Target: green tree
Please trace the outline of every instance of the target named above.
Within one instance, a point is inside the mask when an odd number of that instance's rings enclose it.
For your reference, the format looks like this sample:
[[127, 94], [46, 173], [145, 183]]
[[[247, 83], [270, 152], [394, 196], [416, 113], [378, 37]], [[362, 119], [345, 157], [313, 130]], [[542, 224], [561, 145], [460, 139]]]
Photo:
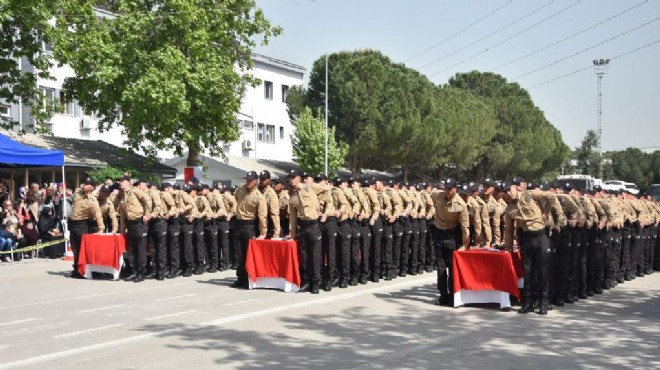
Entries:
[[197, 165], [199, 153], [208, 152], [213, 156], [222, 155], [222, 143], [238, 140], [238, 128], [235, 121], [247, 83], [255, 85], [259, 82], [248, 73], [252, 65], [251, 54], [259, 38], [263, 44], [281, 31], [270, 24], [253, 0], [213, 1], [151, 0], [115, 0], [106, 2], [106, 7], [119, 16], [99, 20], [91, 9], [97, 0], [69, 1], [57, 19], [58, 36], [56, 40], [55, 57], [72, 67], [77, 75], [65, 81], [66, 94], [76, 99], [87, 112], [97, 112], [102, 117], [98, 128], [103, 131], [120, 124], [127, 139], [126, 146], [153, 155], [158, 149], [173, 149], [178, 156], [188, 149], [187, 165]]
[[648, 189], [654, 179], [654, 171], [651, 167], [653, 159], [651, 155], [647, 154], [636, 148], [627, 148], [626, 150], [606, 153], [605, 157], [611, 158], [611, 165], [614, 178], [628, 182], [633, 182], [641, 189]]
[[467, 90], [483, 98], [494, 110], [498, 121], [493, 138], [488, 144], [489, 150], [487, 155], [483, 156], [475, 171], [477, 173], [489, 173], [493, 177], [508, 178], [514, 175], [520, 175], [533, 179], [547, 178], [556, 175], [569, 154], [569, 149], [563, 141], [559, 132], [545, 117], [542, 111], [535, 106], [528, 92], [516, 83], [510, 83], [502, 76], [489, 72], [485, 73], [473, 71], [468, 73], [460, 73], [449, 79], [449, 85], [461, 89]]
[[307, 95], [307, 90], [300, 86], [293, 86], [288, 90], [286, 99], [287, 109], [288, 114], [289, 118], [292, 122], [299, 118], [304, 108], [309, 106]]
[[[298, 119], [293, 122], [295, 129], [292, 139], [294, 161], [305, 171], [312, 173], [323, 173], [325, 170], [325, 124], [324, 119], [314, 117], [310, 108], [308, 107], [302, 110]], [[345, 160], [348, 150], [345, 144], [337, 143], [335, 139], [335, 128], [331, 126], [328, 130], [328, 176], [334, 176], [338, 170], [344, 165]]]
[[[37, 78], [52, 79], [48, 71], [52, 64], [50, 53], [44, 50], [44, 45], [52, 45], [54, 33], [53, 27], [49, 22], [54, 16], [60, 12], [63, 0], [1, 0], [0, 5], [0, 20], [2, 25], [0, 29], [0, 100], [5, 104], [21, 104], [31, 111], [34, 122], [23, 122], [22, 131], [33, 130], [40, 132], [47, 132], [48, 128], [44, 124], [59, 108], [56, 101], [45, 99], [37, 85]], [[0, 120], [0, 128], [10, 129], [19, 122], [3, 116]]]
[[593, 130], [588, 130], [583, 139], [580, 146], [575, 149], [574, 156], [577, 161], [577, 170], [582, 174], [591, 175], [595, 177], [599, 177], [600, 162], [601, 158], [597, 150], [599, 142], [598, 134]]

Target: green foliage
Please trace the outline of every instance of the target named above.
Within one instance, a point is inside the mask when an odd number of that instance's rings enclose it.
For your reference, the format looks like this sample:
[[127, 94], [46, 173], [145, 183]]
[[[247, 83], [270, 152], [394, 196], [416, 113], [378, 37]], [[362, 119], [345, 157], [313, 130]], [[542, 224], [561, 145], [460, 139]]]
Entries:
[[222, 155], [223, 142], [237, 141], [239, 133], [235, 121], [247, 83], [255, 85], [259, 82], [247, 73], [252, 64], [251, 53], [259, 37], [264, 45], [270, 37], [278, 34], [281, 29], [271, 26], [260, 9], [256, 8], [254, 0], [212, 1], [152, 0], [117, 0], [105, 2], [106, 8], [120, 15], [106, 19], [98, 19], [92, 9], [97, 0], [82, 0], [68, 3], [57, 19], [58, 31], [55, 56], [72, 67], [77, 76], [65, 80], [65, 88], [68, 95], [78, 100], [81, 106], [88, 112], [96, 111], [102, 117], [98, 128], [103, 131], [119, 124], [127, 138], [127, 146], [133, 149], [140, 149], [151, 155], [160, 149], [173, 149], [179, 156], [187, 148], [189, 152], [189, 163], [196, 164], [197, 154], [206, 151], [213, 156]]
[[516, 83], [508, 83], [505, 78], [496, 74], [474, 71], [467, 73], [459, 73], [449, 80], [450, 86], [469, 91], [485, 99], [486, 103], [493, 108], [498, 121], [495, 130], [495, 134], [487, 145], [489, 150], [472, 172], [500, 178], [508, 178], [517, 174], [532, 179], [548, 178], [555, 175], [569, 154], [569, 149], [564, 143], [558, 130], [549, 123], [541, 110], [535, 106], [528, 92]]
[[[292, 139], [294, 160], [303, 170], [315, 174], [325, 172], [325, 124], [324, 119], [314, 117], [310, 108], [306, 107], [301, 111], [298, 119], [293, 122], [295, 129]], [[335, 139], [335, 128], [333, 127], [328, 129], [328, 176], [334, 176], [337, 170], [343, 166], [348, 149], [346, 145], [337, 143]]]
[[579, 147], [575, 149], [574, 156], [577, 161], [577, 165], [576, 169], [579, 173], [591, 175], [595, 177], [599, 177], [600, 161], [600, 154], [597, 152], [599, 140], [598, 135], [594, 130], [588, 130]]
[[605, 157], [611, 159], [611, 163], [612, 179], [616, 179], [634, 183], [642, 190], [648, 190], [651, 184], [656, 183], [660, 183], [660, 171], [658, 165], [660, 162], [660, 150], [651, 154], [647, 154], [636, 148], [629, 148], [623, 151], [609, 152], [604, 154]]
[[131, 168], [120, 168], [108, 166], [94, 169], [87, 172], [87, 176], [91, 177], [94, 180], [98, 183], [102, 183], [109, 179], [115, 180], [127, 174], [135, 179], [143, 179], [149, 181], [156, 181], [159, 179], [154, 176], [147, 176]]
[[[46, 102], [37, 84], [37, 78], [52, 79], [48, 71], [52, 63], [50, 54], [43, 49], [42, 42], [52, 45], [54, 33], [53, 28], [49, 22], [61, 9], [64, 0], [1, 0], [0, 5], [0, 51], [0, 100], [8, 104], [17, 104], [22, 103], [25, 108], [30, 109], [34, 122], [23, 122], [22, 132], [28, 130], [33, 130], [44, 133], [49, 130], [44, 124], [59, 108], [57, 102]], [[8, 117], [0, 117], [0, 127], [8, 129], [20, 123]], [[31, 71], [21, 73], [20, 62], [25, 67], [28, 63], [34, 67]]]

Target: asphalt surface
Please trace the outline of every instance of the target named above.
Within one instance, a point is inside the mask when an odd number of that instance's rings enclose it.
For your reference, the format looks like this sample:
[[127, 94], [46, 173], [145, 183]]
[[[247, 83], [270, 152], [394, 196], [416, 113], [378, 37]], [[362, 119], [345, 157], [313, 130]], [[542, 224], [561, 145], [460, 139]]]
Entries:
[[313, 295], [308, 293], [288, 294], [271, 290], [239, 290], [230, 288], [234, 275], [233, 271], [163, 281], [149, 280], [138, 284], [105, 280], [75, 280], [64, 277], [71, 263], [55, 260], [30, 260], [12, 264], [0, 263], [0, 368], [55, 369], [250, 369], [257, 368], [280, 369], [450, 369], [569, 369], [660, 368], [660, 273], [634, 280], [596, 297], [552, 311], [545, 317], [535, 314], [519, 315], [515, 311], [503, 312], [491, 305], [451, 308], [434, 306], [436, 273], [401, 278]]

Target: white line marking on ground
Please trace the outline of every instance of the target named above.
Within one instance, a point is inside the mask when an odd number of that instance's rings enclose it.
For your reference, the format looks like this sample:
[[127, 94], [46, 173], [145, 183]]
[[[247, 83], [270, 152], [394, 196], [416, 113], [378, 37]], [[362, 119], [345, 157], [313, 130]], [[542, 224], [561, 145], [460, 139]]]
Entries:
[[[0, 310], [5, 310], [33, 306], [45, 305], [46, 304], [62, 302], [68, 302], [74, 300], [83, 300], [91, 298], [114, 295], [125, 294], [127, 290], [121, 290], [121, 291], [101, 293], [82, 296], [76, 296], [58, 299], [44, 301], [11, 306], [0, 307]], [[159, 285], [151, 287], [135, 289], [131, 290], [133, 292], [145, 291], [157, 289], [169, 288], [179, 286], [187, 285], [196, 283], [196, 281], [191, 281], [189, 282], [171, 285]]]
[[127, 325], [125, 324], [112, 324], [114, 325], [109, 325], [101, 327], [93, 328], [77, 331], [56, 335], [52, 337], [54, 338], [63, 338], [80, 335], [99, 331], [121, 327]]
[[122, 304], [120, 305], [115, 305], [103, 307], [96, 308], [77, 311], [74, 313], [87, 313], [100, 311], [113, 309], [123, 307], [125, 307], [126, 306]]
[[159, 336], [167, 335], [202, 326], [207, 326], [211, 325], [216, 326], [239, 321], [254, 317], [263, 316], [281, 312], [292, 311], [295, 309], [333, 301], [350, 299], [358, 296], [371, 294], [380, 291], [398, 288], [413, 285], [419, 285], [433, 282], [438, 279], [434, 276], [428, 278], [412, 280], [400, 283], [391, 284], [386, 284], [378, 287], [340, 295], [280, 306], [244, 314], [219, 319], [195, 325], [187, 325], [156, 332], [152, 332], [134, 336], [65, 350], [37, 356], [31, 357], [21, 360], [0, 364], [0, 369], [6, 369], [43, 363], [72, 356], [77, 356], [84, 353], [123, 345]]
[[147, 318], [144, 320], [147, 321], [156, 320], [166, 318], [175, 317], [184, 315], [198, 312], [198, 310], [187, 310], [189, 311], [185, 311], [176, 313], [162, 315], [153, 317]]
[[156, 302], [159, 302], [171, 300], [176, 300], [182, 298], [194, 296], [198, 295], [195, 293], [188, 293], [190, 294], [185, 294], [176, 296], [166, 297], [153, 300]]
[[11, 325], [24, 323], [33, 321], [37, 320], [41, 320], [41, 318], [26, 318], [28, 319], [24, 319], [13, 321], [8, 322], [0, 323], [0, 326], [7, 326]]
[[233, 306], [248, 303], [253, 302], [260, 301], [260, 299], [246, 299], [248, 300], [244, 300], [230, 303], [224, 304], [224, 306]]

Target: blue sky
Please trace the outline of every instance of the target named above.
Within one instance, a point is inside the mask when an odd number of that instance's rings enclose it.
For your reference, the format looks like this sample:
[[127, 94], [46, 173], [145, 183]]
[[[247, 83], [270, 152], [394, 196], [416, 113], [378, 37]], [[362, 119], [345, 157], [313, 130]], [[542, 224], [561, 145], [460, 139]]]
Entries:
[[[328, 52], [369, 48], [380, 50], [395, 62], [402, 62], [424, 74], [436, 84], [444, 84], [455, 73], [475, 70], [495, 72], [528, 88], [535, 103], [562, 133], [565, 142], [571, 147], [578, 146], [588, 129], [597, 129], [597, 78], [591, 65], [594, 59], [611, 58], [660, 40], [660, 0], [554, 0], [454, 0], [256, 0], [271, 22], [284, 28], [283, 34], [271, 40], [269, 45], [256, 49], [260, 53], [301, 65], [310, 70], [315, 59]], [[660, 147], [660, 42], [612, 60], [608, 72], [603, 79], [603, 150], [617, 150], [629, 147]], [[583, 68], [587, 69], [544, 85], [534, 86]], [[583, 31], [613, 16], [617, 16], [590, 29]], [[499, 67], [521, 57], [519, 61]], [[638, 4], [642, 5], [617, 15]], [[525, 56], [547, 46], [533, 55]]]

